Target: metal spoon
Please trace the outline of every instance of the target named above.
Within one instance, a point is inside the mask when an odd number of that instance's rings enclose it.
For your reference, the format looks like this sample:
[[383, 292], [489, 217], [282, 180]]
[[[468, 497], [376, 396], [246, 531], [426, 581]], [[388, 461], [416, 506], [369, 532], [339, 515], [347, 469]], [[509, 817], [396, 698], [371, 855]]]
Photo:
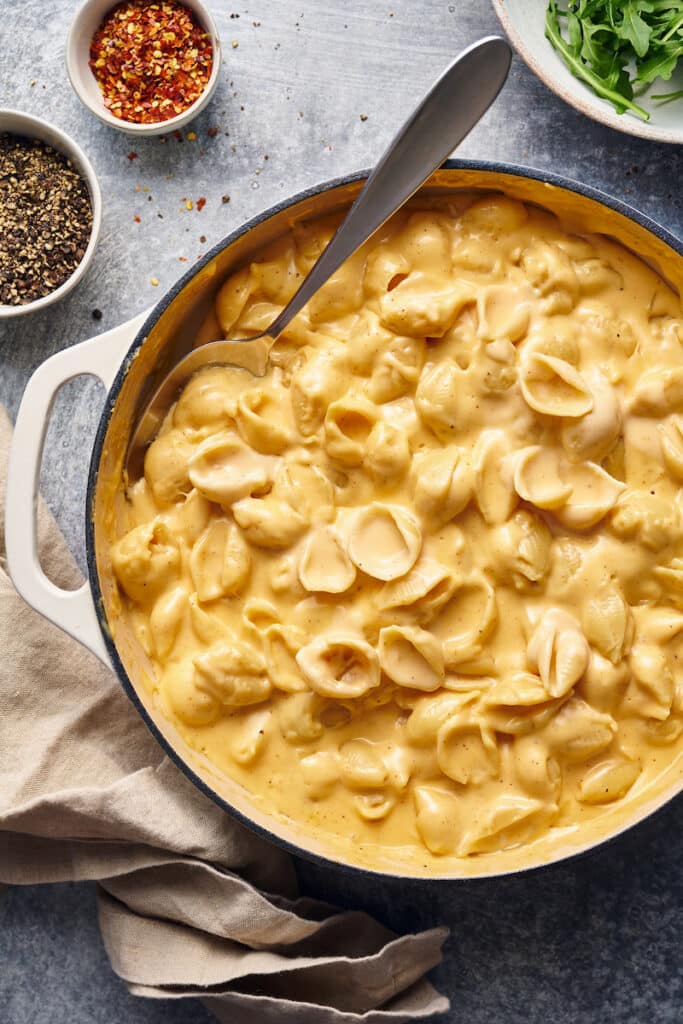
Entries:
[[511, 49], [503, 37], [491, 36], [480, 40], [463, 51], [441, 75], [389, 145], [335, 234], [295, 294], [266, 332], [251, 338], [208, 342], [185, 355], [164, 380], [138, 420], [129, 445], [126, 466], [130, 476], [140, 467], [145, 448], [154, 437], [164, 416], [182, 388], [198, 370], [208, 365], [233, 365], [259, 376], [266, 374], [270, 349], [279, 335], [335, 271], [389, 219], [420, 187], [476, 125], [498, 94], [507, 77], [511, 60]]

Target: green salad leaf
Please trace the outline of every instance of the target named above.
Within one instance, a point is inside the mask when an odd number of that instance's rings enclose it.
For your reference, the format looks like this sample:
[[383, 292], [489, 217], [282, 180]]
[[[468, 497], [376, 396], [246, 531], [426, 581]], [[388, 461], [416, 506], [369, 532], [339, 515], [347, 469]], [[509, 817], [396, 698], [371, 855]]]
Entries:
[[[566, 9], [560, 8], [557, 0], [548, 0], [545, 25], [546, 37], [561, 56], [574, 76], [587, 83], [595, 93], [610, 102], [620, 114], [628, 111], [646, 122], [650, 114], [634, 100], [634, 96], [658, 78], [668, 81], [683, 55], [683, 0], [569, 0]], [[654, 99], [668, 101], [682, 96], [680, 91], [656, 95]]]

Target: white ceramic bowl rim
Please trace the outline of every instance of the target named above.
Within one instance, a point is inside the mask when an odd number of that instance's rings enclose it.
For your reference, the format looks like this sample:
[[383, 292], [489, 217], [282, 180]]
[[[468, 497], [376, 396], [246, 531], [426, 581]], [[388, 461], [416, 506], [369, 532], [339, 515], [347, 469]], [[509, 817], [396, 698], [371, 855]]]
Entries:
[[217, 85], [221, 61], [221, 46], [216, 24], [207, 6], [200, 0], [178, 0], [195, 14], [205, 31], [209, 34], [213, 50], [213, 61], [211, 75], [202, 93], [186, 110], [164, 121], [149, 123], [139, 123], [118, 119], [106, 108], [100, 89], [89, 67], [89, 49], [92, 36], [108, 12], [117, 5], [117, 0], [85, 0], [76, 12], [70, 27], [66, 44], [66, 66], [69, 79], [75, 93], [87, 109], [107, 125], [130, 135], [151, 136], [165, 134], [183, 126], [193, 119], [209, 101]]
[[0, 320], [38, 311], [58, 301], [73, 289], [84, 275], [93, 257], [101, 227], [102, 215], [102, 200], [100, 186], [93, 167], [84, 152], [72, 138], [45, 120], [15, 109], [3, 108], [0, 112], [0, 131], [41, 141], [57, 150], [71, 162], [85, 180], [89, 193], [92, 212], [92, 223], [89, 241], [81, 261], [67, 280], [47, 295], [23, 305], [10, 305], [0, 304]]
[[[643, 122], [635, 116], [626, 113], [620, 114], [605, 100], [593, 93], [589, 86], [577, 79], [566, 68], [566, 74], [576, 88], [572, 88], [552, 71], [552, 61], [556, 60], [560, 63], [562, 76], [565, 68], [564, 62], [547, 41], [549, 64], [543, 61], [519, 29], [517, 21], [510, 12], [508, 0], [492, 0], [494, 9], [514, 48], [530, 69], [548, 88], [567, 103], [593, 120], [623, 133], [653, 141], [671, 144], [683, 144], [683, 112], [680, 129], [670, 129], [650, 122]], [[524, 18], [536, 17], [529, 0], [520, 0], [525, 9], [523, 13]], [[539, 12], [544, 19], [545, 3]]]

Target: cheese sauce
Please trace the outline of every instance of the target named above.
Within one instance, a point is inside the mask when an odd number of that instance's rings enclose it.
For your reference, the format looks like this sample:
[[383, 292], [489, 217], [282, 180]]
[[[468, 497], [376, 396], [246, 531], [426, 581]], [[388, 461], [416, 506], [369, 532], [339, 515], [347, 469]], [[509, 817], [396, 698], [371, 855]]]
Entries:
[[[683, 748], [683, 518], [683, 315], [678, 297], [635, 255], [601, 236], [571, 236], [551, 214], [498, 194], [405, 209], [336, 273], [274, 345], [266, 379], [227, 367], [205, 369], [188, 384], [147, 453], [144, 478], [128, 485], [121, 535], [110, 553], [127, 615], [151, 664], [154, 701], [192, 748], [247, 790], [260, 808], [380, 863], [395, 849], [428, 867], [511, 850], [623, 808], [624, 817]], [[247, 337], [268, 328], [330, 239], [336, 223], [328, 219], [300, 226], [223, 284], [212, 315], [226, 337]]]

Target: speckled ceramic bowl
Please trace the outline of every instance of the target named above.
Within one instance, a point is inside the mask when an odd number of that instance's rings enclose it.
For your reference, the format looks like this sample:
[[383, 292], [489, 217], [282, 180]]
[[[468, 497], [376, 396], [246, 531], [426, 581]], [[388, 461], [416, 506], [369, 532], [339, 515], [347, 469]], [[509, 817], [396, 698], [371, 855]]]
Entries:
[[[559, 55], [545, 36], [545, 13], [548, 0], [492, 0], [494, 8], [506, 33], [515, 49], [532, 71], [554, 92], [572, 106], [594, 120], [625, 133], [658, 142], [678, 144], [683, 143], [683, 98], [667, 103], [658, 102], [647, 96], [640, 97], [637, 102], [650, 112], [650, 120], [646, 123], [630, 113], [618, 114], [610, 103], [596, 95], [588, 85], [573, 76]], [[659, 80], [649, 93], [672, 92], [683, 88], [683, 67], [679, 67], [670, 82], [663, 83]]]
[[83, 104], [101, 121], [111, 127], [133, 136], [146, 137], [161, 135], [184, 126], [197, 116], [208, 104], [217, 86], [221, 61], [221, 46], [217, 28], [209, 9], [201, 0], [182, 0], [183, 4], [194, 12], [199, 22], [210, 37], [213, 49], [213, 62], [211, 75], [205, 89], [195, 102], [181, 114], [158, 123], [148, 124], [139, 124], [115, 118], [105, 106], [102, 93], [89, 65], [90, 42], [106, 14], [115, 6], [118, 0], [85, 0], [74, 17], [67, 40], [66, 51], [66, 67], [72, 87]]
[[42, 310], [65, 297], [75, 287], [85, 274], [93, 257], [100, 231], [102, 218], [102, 199], [99, 184], [93, 167], [83, 151], [71, 138], [44, 120], [16, 110], [0, 109], [0, 131], [42, 141], [67, 157], [85, 180], [89, 192], [93, 219], [89, 242], [82, 259], [72, 274], [64, 283], [44, 297], [22, 305], [0, 305], [0, 319], [10, 318]]

